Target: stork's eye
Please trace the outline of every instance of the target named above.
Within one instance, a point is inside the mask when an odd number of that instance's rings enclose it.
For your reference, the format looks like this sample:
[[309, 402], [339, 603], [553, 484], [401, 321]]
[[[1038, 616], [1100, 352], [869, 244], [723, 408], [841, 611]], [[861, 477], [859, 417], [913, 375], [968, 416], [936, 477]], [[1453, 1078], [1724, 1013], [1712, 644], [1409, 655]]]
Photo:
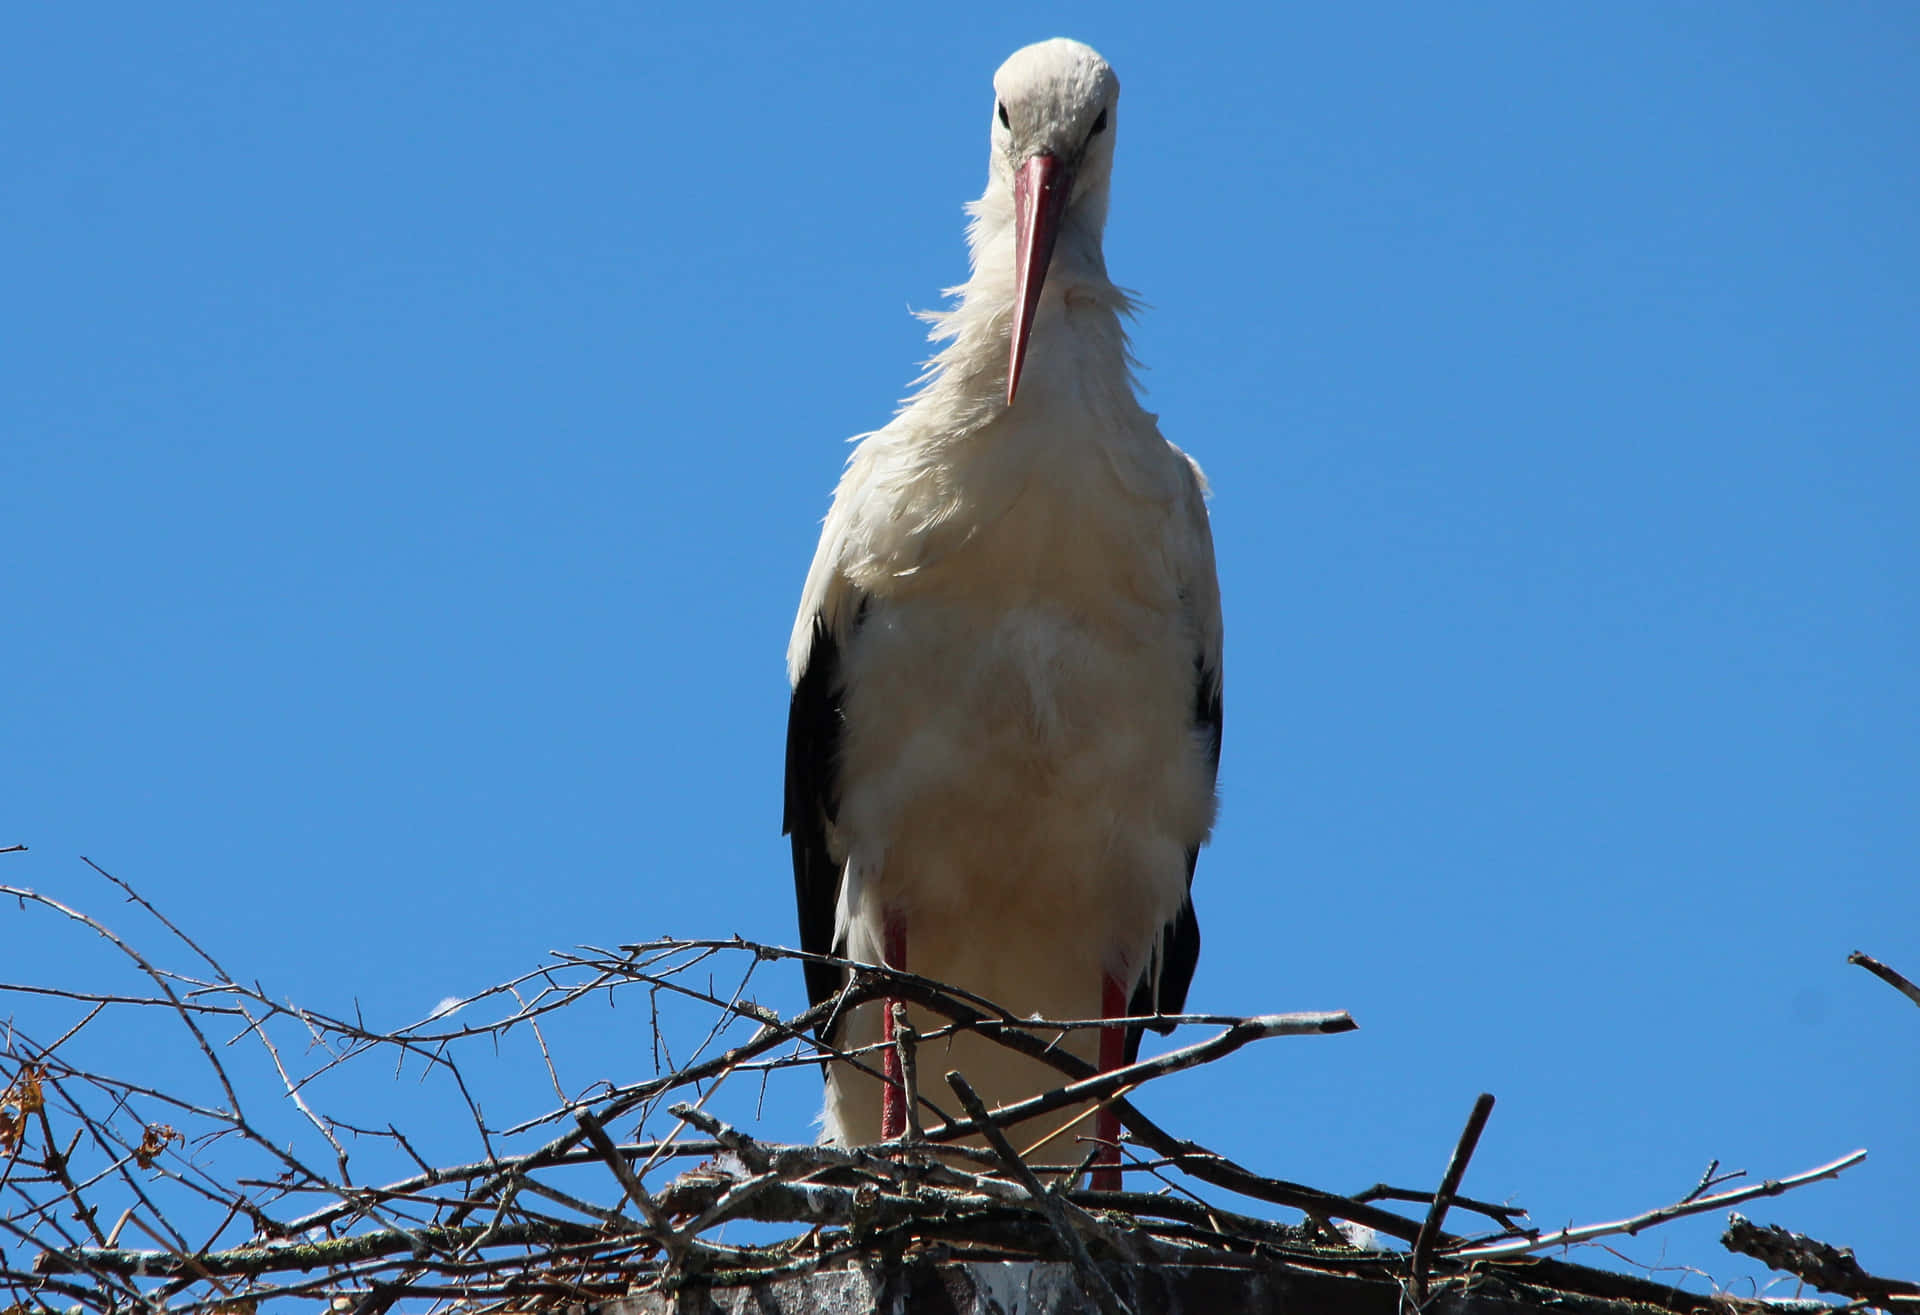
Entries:
[[1005, 128], [1011, 129], [1010, 120], [1008, 112], [1004, 102], [1000, 102], [997, 106], [997, 114], [1000, 124]]
[[1092, 125], [1089, 138], [1096, 136], [1103, 132], [1108, 126], [1108, 111], [1103, 108]]

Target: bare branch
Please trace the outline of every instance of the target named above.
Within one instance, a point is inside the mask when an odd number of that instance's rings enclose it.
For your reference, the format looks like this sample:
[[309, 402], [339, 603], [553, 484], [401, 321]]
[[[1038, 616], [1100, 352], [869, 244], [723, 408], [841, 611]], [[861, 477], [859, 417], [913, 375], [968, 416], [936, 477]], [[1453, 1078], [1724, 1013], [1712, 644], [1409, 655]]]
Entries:
[[1857, 1151], [1802, 1173], [1719, 1194], [1688, 1199], [1626, 1219], [1558, 1230], [1549, 1234], [1532, 1233], [1521, 1239], [1453, 1250], [1450, 1257], [1459, 1260], [1498, 1259], [1588, 1241], [1608, 1235], [1632, 1234], [1672, 1219], [1705, 1212], [1763, 1196], [1773, 1196], [1822, 1179], [1834, 1177], [1866, 1159], [1866, 1150]]
[[1850, 1249], [1838, 1248], [1776, 1225], [1758, 1226], [1734, 1212], [1720, 1241], [1730, 1251], [1751, 1256], [1775, 1269], [1785, 1271], [1821, 1290], [1856, 1300], [1885, 1305], [1891, 1297], [1920, 1298], [1920, 1284], [1878, 1277], [1862, 1269]]
[[1480, 1093], [1457, 1143], [1417, 1236], [1411, 1259], [1411, 1288], [1415, 1306], [1424, 1304], [1434, 1247], [1449, 1209], [1495, 1103], [1495, 1098], [1489, 1093]]
[[1104, 1315], [1131, 1315], [1127, 1307], [1094, 1262], [1077, 1230], [1069, 1219], [1065, 1203], [1042, 1186], [1030, 1167], [1021, 1159], [990, 1116], [983, 1101], [959, 1072], [948, 1072], [945, 1079], [972, 1120], [980, 1126], [983, 1135], [1014, 1181], [1021, 1185], [1044, 1214], [1071, 1261], [1083, 1287], [1093, 1296]]
[[[1066, 1087], [999, 1108], [991, 1118], [1001, 1129], [1079, 1103], [1106, 1100], [1153, 1079], [1217, 1060], [1253, 1042], [1275, 1037], [1332, 1034], [1353, 1030], [1355, 1025], [1349, 1015], [1343, 1014], [1292, 1014], [1261, 1016], [1236, 1021], [1211, 1039], [1143, 1061], [1085, 1078]], [[943, 1142], [982, 1132], [983, 1126], [975, 1119], [947, 1123], [926, 1133], [928, 1141]]]
[[1920, 987], [1897, 971], [1871, 956], [1859, 951], [1854, 951], [1848, 955], [1848, 962], [1862, 967], [1898, 990], [1917, 1005], [1920, 1005]]

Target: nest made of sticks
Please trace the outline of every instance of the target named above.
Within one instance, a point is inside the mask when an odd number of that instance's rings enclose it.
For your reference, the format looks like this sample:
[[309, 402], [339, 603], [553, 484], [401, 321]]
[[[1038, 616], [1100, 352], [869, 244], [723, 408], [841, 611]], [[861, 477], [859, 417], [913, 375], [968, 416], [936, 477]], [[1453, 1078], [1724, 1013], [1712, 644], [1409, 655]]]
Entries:
[[[1103, 1075], [1056, 1045], [1071, 1024], [1017, 1018], [986, 1000], [911, 974], [855, 964], [839, 998], [785, 1018], [748, 994], [761, 965], [821, 957], [741, 940], [674, 940], [554, 953], [533, 969], [391, 1030], [285, 1002], [238, 978], [124, 882], [100, 872], [157, 924], [192, 971], [166, 967], [95, 917], [32, 889], [0, 885], [0, 894], [104, 938], [148, 987], [123, 993], [35, 983], [0, 983], [0, 991], [66, 1012], [71, 1020], [49, 1037], [9, 1022], [0, 1059], [0, 1312], [254, 1310], [263, 1304], [322, 1302], [361, 1315], [396, 1307], [519, 1310], [689, 1285], [751, 1282], [886, 1258], [1065, 1260], [1103, 1311], [1127, 1309], [1110, 1277], [1114, 1264], [1274, 1269], [1398, 1282], [1409, 1304], [1499, 1275], [1564, 1293], [1684, 1311], [1725, 1300], [1539, 1255], [1832, 1177], [1865, 1157], [1859, 1151], [1796, 1175], [1733, 1187], [1714, 1165], [1682, 1198], [1629, 1219], [1543, 1232], [1520, 1209], [1459, 1196], [1460, 1178], [1494, 1101], [1483, 1095], [1437, 1188], [1337, 1194], [1267, 1176], [1160, 1127], [1126, 1098], [1145, 1084], [1273, 1037], [1329, 1035], [1355, 1026], [1345, 1013], [1178, 1017], [1206, 1039]], [[834, 1014], [879, 998], [910, 1001], [947, 1021], [922, 1037], [901, 1028], [902, 1070], [918, 1083], [916, 1053], [958, 1031], [976, 1031], [1057, 1068], [1060, 1088], [999, 1110], [984, 1109], [960, 1073], [947, 1078], [967, 1117], [947, 1120], [929, 1103], [901, 1143], [848, 1149], [764, 1141], [709, 1112], [717, 1091], [834, 1060], [880, 1068], [872, 1051], [843, 1052], [820, 1040]], [[1117, 1111], [1131, 1191], [1079, 1191], [1082, 1174], [1030, 1169], [1015, 1150], [1023, 1120], [1083, 1102]], [[648, 1003], [654, 1074], [639, 1081], [564, 1085], [552, 1037], [586, 1011], [640, 994]], [[100, 1068], [87, 1044], [95, 1035], [165, 1021], [199, 1055], [202, 1095]], [[377, 1063], [431, 1082], [423, 1127], [330, 1112], [314, 1098], [332, 1078]], [[1793, 1264], [1794, 1245], [1758, 1230], [1744, 1249], [1861, 1303], [1920, 1312], [1920, 1288], [1828, 1261]], [[488, 1121], [476, 1068], [498, 1071], [504, 1043], [528, 1038], [552, 1097], [538, 1112], [503, 1125]], [[674, 1020], [698, 1038], [682, 1059], [672, 1057]], [[354, 1159], [376, 1161], [375, 1182], [355, 1176]], [[1269, 1220], [1256, 1207], [1297, 1211], [1298, 1222]], [[1478, 1230], [1451, 1232], [1448, 1221], [1478, 1218]], [[726, 1241], [727, 1225], [761, 1235]]]

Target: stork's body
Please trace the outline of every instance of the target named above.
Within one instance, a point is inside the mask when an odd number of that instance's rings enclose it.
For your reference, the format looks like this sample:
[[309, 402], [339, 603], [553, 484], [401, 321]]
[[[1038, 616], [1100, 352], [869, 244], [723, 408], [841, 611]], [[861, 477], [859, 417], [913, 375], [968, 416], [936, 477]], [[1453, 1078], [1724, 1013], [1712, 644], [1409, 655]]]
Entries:
[[[1211, 828], [1219, 737], [1221, 628], [1211, 542], [1198, 469], [1163, 437], [1136, 399], [1121, 322], [1129, 301], [1108, 279], [1101, 251], [1117, 81], [1087, 47], [1059, 40], [1020, 51], [998, 75], [994, 156], [987, 194], [972, 209], [972, 276], [933, 333], [946, 341], [929, 382], [889, 426], [863, 438], [839, 486], [806, 585], [788, 656], [794, 696], [789, 733], [786, 828], [792, 833], [803, 946], [949, 981], [1027, 1015], [1081, 1019], [1180, 1008], [1199, 945], [1189, 892], [1195, 854]], [[962, 1037], [921, 1071], [962, 1070], [992, 1105], [1058, 1086], [1058, 1073], [977, 1038]], [[846, 1144], [885, 1136], [881, 1082], [842, 1064], [829, 1073], [826, 1136]], [[1138, 1048], [1138, 1028], [1124, 1043], [1079, 1031], [1066, 1044], [1108, 1068]], [[842, 1045], [872, 1044], [886, 1030], [881, 1008], [868, 1005], [841, 1023]], [[815, 966], [808, 981], [816, 1000], [838, 989], [840, 975]], [[1084, 1150], [1067, 1140], [1035, 1159], [1074, 1163]], [[951, 1108], [943, 1083], [922, 1082], [922, 1095]], [[1013, 1139], [1028, 1146], [1051, 1126], [1037, 1122]]]

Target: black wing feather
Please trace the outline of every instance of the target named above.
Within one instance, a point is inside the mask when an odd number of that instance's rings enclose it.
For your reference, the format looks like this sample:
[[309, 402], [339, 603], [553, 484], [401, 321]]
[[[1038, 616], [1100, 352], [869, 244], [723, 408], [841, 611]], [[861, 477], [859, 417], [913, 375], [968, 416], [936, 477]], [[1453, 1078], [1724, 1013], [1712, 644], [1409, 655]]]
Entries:
[[[790, 836], [801, 947], [810, 953], [835, 954], [834, 925], [843, 868], [830, 851], [829, 830], [836, 820], [839, 801], [839, 755], [844, 722], [840, 647], [821, 617], [815, 617], [806, 665], [792, 691], [787, 732], [783, 833]], [[835, 995], [842, 987], [843, 973], [832, 966], [808, 962], [804, 966], [809, 1001], [816, 1004]]]
[[[1190, 894], [1198, 857], [1198, 848], [1188, 850], [1188, 897], [1163, 931], [1156, 952], [1160, 957], [1157, 994], [1151, 968], [1136, 988], [1127, 1008], [1130, 1015], [1182, 1013], [1201, 949], [1201, 934]], [[1223, 687], [1218, 671], [1209, 667], [1203, 658], [1196, 658], [1195, 729], [1207, 736], [1212, 777], [1217, 777], [1223, 730]], [[1136, 1062], [1146, 1024], [1129, 1026], [1124, 1044], [1124, 1061], [1129, 1064]], [[1170, 1024], [1153, 1029], [1163, 1034], [1173, 1031]]]

